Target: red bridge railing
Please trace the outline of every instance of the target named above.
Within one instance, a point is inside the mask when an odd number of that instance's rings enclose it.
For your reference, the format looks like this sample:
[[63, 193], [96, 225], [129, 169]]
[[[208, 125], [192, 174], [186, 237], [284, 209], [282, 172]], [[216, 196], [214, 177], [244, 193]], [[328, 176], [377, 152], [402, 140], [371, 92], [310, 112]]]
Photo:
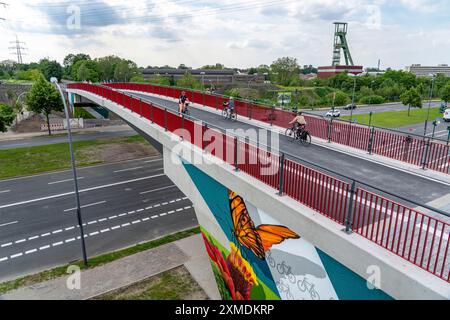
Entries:
[[[68, 85], [68, 89], [82, 90], [110, 100], [165, 129], [176, 134], [197, 147], [217, 157], [241, 171], [255, 178], [318, 212], [386, 249], [412, 263], [450, 283], [449, 242], [450, 224], [430, 214], [425, 214], [377, 194], [356, 186], [356, 182], [349, 183], [286, 158], [285, 154], [277, 155], [240, 139], [209, 128], [207, 124], [196, 122], [178, 115], [162, 108], [104, 86], [78, 83]], [[164, 92], [164, 95], [178, 97], [179, 89], [153, 86], [143, 86], [149, 92]], [[201, 99], [218, 99], [218, 97], [196, 95], [191, 92], [193, 101]], [[312, 122], [312, 126], [321, 126]]]
[[[393, 132], [385, 129], [365, 126], [343, 121], [335, 120], [331, 121], [311, 115], [306, 115], [308, 126], [308, 131], [315, 137], [369, 152], [425, 168], [448, 174], [450, 173], [450, 145], [434, 141], [432, 139]], [[237, 100], [235, 110], [239, 115], [285, 128], [292, 119], [292, 113], [247, 101]], [[182, 89], [148, 84], [118, 83], [106, 84], [112, 88], [139, 91], [174, 98], [180, 97]], [[184, 89], [189, 99], [195, 103], [216, 109], [221, 108], [223, 102], [227, 100], [225, 97], [192, 90]]]

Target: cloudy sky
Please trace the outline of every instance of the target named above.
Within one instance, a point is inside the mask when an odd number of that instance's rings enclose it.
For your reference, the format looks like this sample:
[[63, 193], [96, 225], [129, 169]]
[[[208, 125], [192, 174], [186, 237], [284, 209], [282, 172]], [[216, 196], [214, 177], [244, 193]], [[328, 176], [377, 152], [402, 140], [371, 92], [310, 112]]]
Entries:
[[64, 0], [0, 0], [10, 4], [6, 6], [0, 5], [0, 22], [0, 60], [11, 58], [9, 47], [17, 34], [28, 49], [23, 61], [28, 62], [47, 57], [61, 62], [66, 54], [82, 52], [98, 57], [113, 54], [136, 61], [141, 66], [166, 64], [176, 66], [182, 63], [194, 67], [221, 62], [228, 66], [243, 67], [267, 64], [282, 56], [296, 57], [300, 64], [327, 65], [331, 63], [334, 21], [344, 21], [349, 23], [349, 42], [355, 63], [367, 66], [376, 66], [378, 59], [382, 60], [382, 67], [402, 68], [413, 63], [433, 65], [443, 63], [450, 64], [450, 1], [446, 0], [226, 0], [219, 1], [207, 0], [74, 0], [70, 1]]

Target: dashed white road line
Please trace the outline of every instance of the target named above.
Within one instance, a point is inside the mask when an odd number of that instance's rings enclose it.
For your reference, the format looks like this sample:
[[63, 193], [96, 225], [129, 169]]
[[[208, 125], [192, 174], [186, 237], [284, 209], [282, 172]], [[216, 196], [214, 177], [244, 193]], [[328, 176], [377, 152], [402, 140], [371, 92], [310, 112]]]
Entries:
[[142, 195], [155, 192], [164, 190], [172, 188], [173, 188], [177, 187], [175, 185], [171, 185], [169, 186], [160, 188], [146, 191], [140, 193], [140, 195]]
[[0, 224], [0, 227], [8, 226], [11, 225], [16, 224], [20, 221], [12, 221], [14, 222], [3, 223], [5, 224]]
[[[135, 179], [115, 183], [104, 185], [94, 187], [85, 189], [79, 190], [80, 193], [88, 192], [101, 189], [127, 184], [140, 181], [148, 180], [160, 177], [165, 176], [165, 174], [159, 174]], [[3, 209], [7, 208], [21, 205], [26, 204], [62, 197], [74, 194], [74, 191], [70, 192], [44, 197], [23, 201], [9, 204], [0, 206], [0, 209]], [[164, 169], [159, 169], [157, 171], [161, 171]]]
[[11, 190], [2, 190], [4, 191], [0, 191], [0, 194], [7, 193], [11, 192]]
[[[73, 177], [72, 179], [69, 179], [57, 181], [48, 183], [48, 185], [53, 185], [62, 183], [74, 181]], [[77, 180], [81, 180], [85, 178], [84, 177], [81, 177], [77, 178]]]
[[141, 167], [127, 168], [129, 169], [118, 170], [114, 171], [114, 173], [118, 173], [132, 171], [138, 170], [143, 168], [143, 166], [139, 166]]
[[[91, 233], [89, 236], [93, 236], [110, 231], [115, 230], [148, 221], [151, 219], [156, 219], [160, 217], [164, 217], [173, 213], [191, 209], [194, 206], [186, 206], [186, 207], [173, 210], [163, 213], [157, 215], [149, 216], [139, 220], [134, 220], [133, 222], [115, 226], [114, 227], [105, 229]], [[59, 234], [65, 231], [73, 230], [79, 226], [71, 226], [63, 229], [54, 230], [54, 231], [33, 236], [26, 239], [22, 239], [12, 242], [5, 243], [0, 246], [2, 248], [8, 247], [14, 244], [18, 244], [38, 239], [47, 237], [53, 234]], [[141, 213], [147, 210], [157, 207], [162, 207], [172, 203], [179, 202], [188, 199], [187, 197], [177, 199], [152, 206], [145, 209], [139, 209], [131, 212], [137, 213]], [[110, 217], [97, 220], [90, 221], [83, 224], [83, 226], [96, 224], [102, 222], [109, 220], [115, 219], [119, 217], [128, 215], [130, 213], [126, 213], [119, 215], [114, 215]], [[80, 239], [79, 235], [78, 237], [69, 239], [59, 242], [52, 244], [53, 248], [54, 247], [61, 245], [64, 243], [69, 243]], [[36, 251], [40, 251], [45, 250], [51, 247], [50, 245], [38, 248]], [[86, 238], [89, 235], [85, 235]]]
[[[79, 207], [82, 208], [86, 208], [98, 205], [104, 204], [108, 201], [102, 201], [94, 203], [81, 206]], [[75, 208], [72, 208], [64, 210], [64, 212], [68, 212], [77, 210], [76, 206]]]

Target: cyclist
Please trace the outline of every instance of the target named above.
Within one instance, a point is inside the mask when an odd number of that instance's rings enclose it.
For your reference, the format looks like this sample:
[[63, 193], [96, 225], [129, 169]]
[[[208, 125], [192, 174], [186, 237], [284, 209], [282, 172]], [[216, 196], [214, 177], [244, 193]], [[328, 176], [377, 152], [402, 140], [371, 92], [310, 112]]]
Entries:
[[235, 102], [233, 97], [230, 97], [229, 101], [224, 103], [225, 109], [227, 111], [228, 117], [232, 118], [231, 117], [231, 116], [234, 112]]
[[188, 101], [185, 90], [184, 92], [183, 90], [179, 99], [179, 114], [184, 113], [184, 112], [186, 105], [186, 101]]
[[295, 129], [297, 132], [297, 137], [301, 137], [301, 135], [307, 124], [302, 112], [300, 111], [298, 111], [296, 117], [288, 124], [290, 125], [294, 124]]

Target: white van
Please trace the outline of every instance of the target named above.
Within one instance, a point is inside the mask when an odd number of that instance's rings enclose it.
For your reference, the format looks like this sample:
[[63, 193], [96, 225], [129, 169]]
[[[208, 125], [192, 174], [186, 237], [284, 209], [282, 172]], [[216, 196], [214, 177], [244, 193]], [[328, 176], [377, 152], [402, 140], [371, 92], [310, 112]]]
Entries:
[[450, 122], [450, 109], [447, 109], [444, 111], [443, 118], [445, 122]]

